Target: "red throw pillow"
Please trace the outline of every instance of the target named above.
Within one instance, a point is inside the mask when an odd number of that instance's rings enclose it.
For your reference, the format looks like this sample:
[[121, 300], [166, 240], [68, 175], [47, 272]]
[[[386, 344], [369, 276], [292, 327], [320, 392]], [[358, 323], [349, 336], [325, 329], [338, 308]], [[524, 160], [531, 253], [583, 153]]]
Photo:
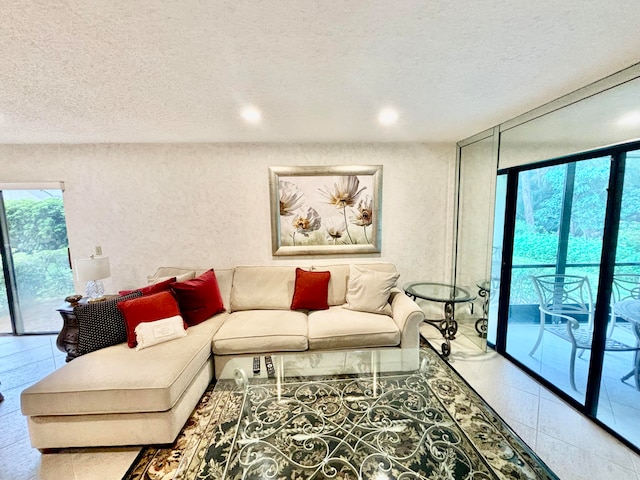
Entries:
[[168, 291], [162, 292], [130, 300], [119, 302], [117, 306], [124, 316], [127, 329], [127, 343], [130, 348], [134, 348], [137, 344], [135, 330], [138, 324], [145, 322], [149, 322], [172, 317], [180, 314], [179, 306], [172, 294]]
[[214, 271], [212, 269], [191, 280], [173, 283], [171, 288], [177, 299], [181, 314], [184, 319], [189, 326], [196, 325], [208, 319], [218, 313], [225, 311], [224, 305]]
[[134, 290], [124, 290], [118, 292], [120, 296], [127, 295], [137, 291], [141, 292], [143, 296], [151, 295], [157, 293], [165, 291], [170, 291], [172, 283], [176, 282], [176, 277], [173, 277], [166, 280], [153, 284]]
[[328, 301], [328, 287], [330, 279], [330, 272], [309, 272], [297, 267], [294, 292], [291, 307], [292, 310], [325, 310], [329, 308]]

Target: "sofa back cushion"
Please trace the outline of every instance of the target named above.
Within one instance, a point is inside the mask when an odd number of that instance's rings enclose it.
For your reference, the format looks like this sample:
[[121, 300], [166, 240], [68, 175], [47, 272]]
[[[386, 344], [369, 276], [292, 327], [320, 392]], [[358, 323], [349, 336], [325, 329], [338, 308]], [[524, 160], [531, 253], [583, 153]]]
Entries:
[[233, 285], [231, 295], [231, 312], [235, 311], [261, 309], [270, 310], [289, 310], [293, 296], [296, 274], [296, 266], [238, 266], [235, 270], [233, 278]]
[[[257, 309], [275, 309], [290, 310], [295, 284], [295, 274], [296, 266], [239, 266], [234, 269], [221, 270], [215, 269], [216, 276], [225, 308], [228, 312]], [[305, 269], [313, 271], [329, 271], [331, 275], [328, 290], [328, 306], [345, 305], [350, 264], [346, 264], [320, 265], [309, 267], [301, 265]], [[168, 267], [160, 267], [154, 275], [148, 277], [150, 282], [169, 276], [175, 276], [192, 272], [195, 276], [203, 273], [207, 269]], [[361, 267], [384, 272], [393, 273], [397, 272], [395, 265], [390, 263], [379, 262], [357, 264]]]
[[235, 269], [215, 269], [215, 273], [219, 288], [220, 292], [224, 305], [226, 311], [230, 311], [231, 305], [231, 295], [232, 285], [234, 273]]
[[[350, 264], [340, 264], [336, 265], [314, 265], [312, 268], [313, 271], [329, 271], [331, 274], [329, 285], [328, 302], [329, 306], [342, 305], [346, 303], [346, 297], [350, 268]], [[363, 268], [388, 273], [395, 273], [398, 271], [393, 263], [382, 263], [359, 264], [355, 264]]]

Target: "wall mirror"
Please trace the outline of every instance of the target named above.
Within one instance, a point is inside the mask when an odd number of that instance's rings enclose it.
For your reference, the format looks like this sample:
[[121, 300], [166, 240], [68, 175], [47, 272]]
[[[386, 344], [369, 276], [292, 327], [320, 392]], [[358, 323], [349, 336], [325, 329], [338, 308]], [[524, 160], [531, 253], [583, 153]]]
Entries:
[[491, 269], [493, 226], [493, 212], [495, 200], [495, 189], [497, 161], [494, 145], [494, 131], [490, 130], [459, 146], [458, 159], [457, 204], [457, 224], [454, 275], [456, 287], [465, 289], [476, 299], [471, 303], [458, 305], [456, 311], [459, 333], [464, 335], [483, 350], [486, 350], [487, 319], [491, 304]]

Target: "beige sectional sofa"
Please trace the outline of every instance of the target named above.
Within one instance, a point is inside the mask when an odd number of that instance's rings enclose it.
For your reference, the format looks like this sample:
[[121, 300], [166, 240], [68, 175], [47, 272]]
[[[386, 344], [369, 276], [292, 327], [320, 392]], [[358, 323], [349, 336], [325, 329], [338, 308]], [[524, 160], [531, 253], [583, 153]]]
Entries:
[[[234, 356], [312, 350], [357, 349], [381, 347], [417, 348], [419, 344], [419, 327], [425, 316], [419, 306], [397, 288], [393, 288], [383, 314], [345, 308], [350, 265], [303, 267], [311, 271], [330, 271], [328, 310], [294, 311], [290, 309], [296, 278], [296, 266], [242, 266], [215, 272], [226, 311], [187, 329], [187, 336], [138, 351], [128, 347], [126, 343], [108, 347], [80, 356], [23, 391], [21, 400], [23, 413], [27, 418], [32, 446], [41, 449], [98, 446], [160, 444], [172, 443], [212, 378], [221, 372], [227, 361]], [[150, 284], [174, 275], [189, 279], [205, 270], [164, 267], [148, 278]], [[365, 269], [388, 273], [395, 272], [395, 266], [387, 263], [362, 264]]]

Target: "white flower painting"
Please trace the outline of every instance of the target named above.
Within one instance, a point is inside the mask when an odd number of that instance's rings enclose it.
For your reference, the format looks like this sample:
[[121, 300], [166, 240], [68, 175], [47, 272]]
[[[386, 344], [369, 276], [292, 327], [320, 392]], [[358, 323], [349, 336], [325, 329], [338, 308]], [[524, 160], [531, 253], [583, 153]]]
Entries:
[[382, 166], [357, 166], [353, 167], [270, 167], [270, 174], [272, 213], [272, 239], [274, 255], [326, 254], [345, 253], [374, 253], [380, 251], [380, 195]]

